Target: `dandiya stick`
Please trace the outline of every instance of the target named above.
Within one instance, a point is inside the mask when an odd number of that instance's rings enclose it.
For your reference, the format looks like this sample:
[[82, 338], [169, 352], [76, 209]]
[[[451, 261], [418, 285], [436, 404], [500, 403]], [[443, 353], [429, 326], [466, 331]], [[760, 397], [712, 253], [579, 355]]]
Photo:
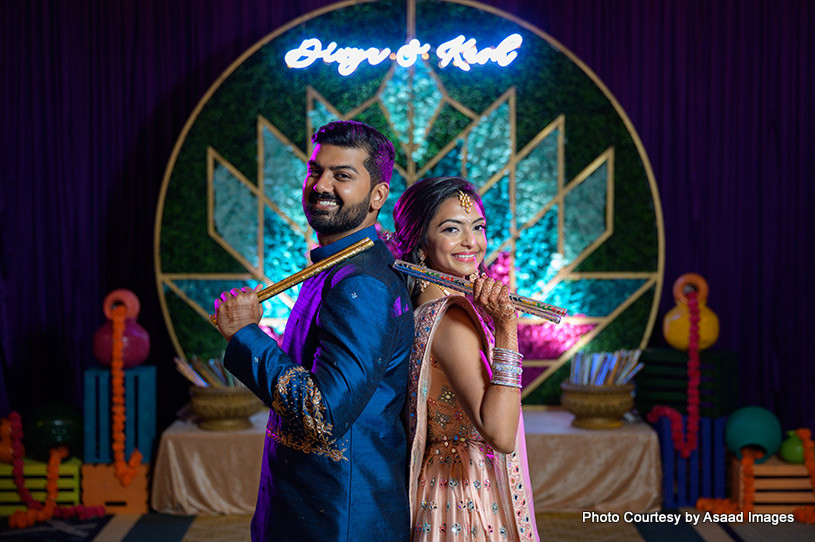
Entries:
[[[366, 238], [351, 245], [335, 254], [305, 268], [300, 271], [273, 284], [257, 292], [258, 301], [263, 302], [304, 281], [311, 277], [320, 273], [372, 247], [374, 243], [370, 238]], [[217, 316], [214, 314], [209, 317], [213, 324], [217, 324]]]
[[618, 381], [624, 383], [630, 372], [632, 370], [637, 366], [639, 358], [641, 354], [641, 350], [634, 350], [632, 351], [624, 351], [624, 355], [627, 357], [626, 362], [619, 374], [617, 376]]
[[619, 351], [613, 354], [612, 361], [613, 367], [606, 379], [606, 383], [605, 381], [604, 384], [616, 384], [616, 377], [620, 369], [621, 364], [620, 361], [621, 356]]
[[194, 355], [190, 360], [193, 368], [211, 387], [222, 387], [225, 386], [209, 367], [201, 359]]
[[605, 354], [602, 359], [600, 367], [593, 383], [599, 386], [605, 384], [606, 377], [611, 369], [611, 364], [614, 360], [610, 354]]
[[[456, 276], [444, 273], [422, 266], [401, 260], [396, 260], [393, 265], [394, 269], [411, 276], [468, 294], [473, 294], [473, 282]], [[540, 317], [557, 324], [566, 313], [566, 309], [544, 303], [534, 299], [518, 295], [510, 292], [509, 297], [515, 307], [519, 310]]]
[[199, 387], [207, 387], [208, 383], [199, 376], [185, 360], [175, 357], [174, 359], [177, 370], [195, 385]]
[[591, 385], [595, 380], [601, 364], [604, 358], [604, 353], [593, 353], [591, 357], [591, 370], [589, 374], [587, 384]]
[[622, 379], [621, 384], [626, 384], [644, 367], [644, 363], [639, 363], [631, 369], [628, 373], [626, 373]]

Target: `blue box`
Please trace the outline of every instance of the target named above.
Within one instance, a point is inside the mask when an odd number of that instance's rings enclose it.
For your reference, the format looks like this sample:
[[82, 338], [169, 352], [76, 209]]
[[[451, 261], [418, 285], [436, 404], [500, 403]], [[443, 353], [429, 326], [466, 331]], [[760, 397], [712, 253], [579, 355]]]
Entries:
[[[125, 449], [126, 459], [130, 458], [134, 448], [138, 448], [143, 457], [142, 462], [148, 464], [151, 460], [153, 444], [156, 432], [156, 366], [138, 366], [124, 370], [126, 418], [125, 425]], [[111, 373], [108, 367], [95, 367], [84, 371], [84, 459], [86, 463], [113, 463], [113, 454], [111, 448]]]
[[[670, 421], [662, 416], [654, 426], [657, 431], [660, 445], [663, 474], [663, 508], [695, 507], [698, 498], [726, 498], [726, 461], [725, 428], [727, 416], [716, 418], [699, 417], [698, 448], [686, 459], [675, 449], [671, 435]], [[683, 416], [683, 428], [687, 428], [687, 416]]]

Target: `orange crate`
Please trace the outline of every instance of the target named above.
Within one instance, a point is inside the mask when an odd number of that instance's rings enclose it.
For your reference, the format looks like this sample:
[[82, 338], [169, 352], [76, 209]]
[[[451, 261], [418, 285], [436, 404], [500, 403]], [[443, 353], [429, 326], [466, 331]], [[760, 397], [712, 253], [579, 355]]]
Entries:
[[[791, 513], [794, 508], [807, 505], [815, 505], [815, 495], [809, 475], [804, 465], [787, 463], [775, 456], [773, 456], [763, 463], [754, 465], [755, 485], [754, 513]], [[741, 483], [741, 463], [736, 457], [732, 456], [730, 462], [730, 469], [731, 495], [733, 499], [738, 498], [739, 505], [743, 508], [743, 487]]]
[[115, 474], [115, 469], [113, 465], [103, 464], [85, 464], [82, 468], [82, 503], [87, 506], [104, 506], [107, 514], [144, 514], [148, 512], [148, 496], [147, 492], [148, 484], [148, 465], [144, 464], [139, 465], [138, 472], [128, 486], [123, 486]]

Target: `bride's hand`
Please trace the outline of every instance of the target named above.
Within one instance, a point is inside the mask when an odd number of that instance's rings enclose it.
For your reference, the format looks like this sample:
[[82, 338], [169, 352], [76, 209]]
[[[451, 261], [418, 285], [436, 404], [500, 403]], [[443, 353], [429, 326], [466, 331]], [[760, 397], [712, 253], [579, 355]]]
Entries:
[[506, 285], [482, 274], [482, 275], [473, 281], [473, 298], [475, 303], [484, 308], [489, 316], [493, 319], [496, 329], [502, 327], [517, 326], [517, 312], [509, 297], [509, 290]]

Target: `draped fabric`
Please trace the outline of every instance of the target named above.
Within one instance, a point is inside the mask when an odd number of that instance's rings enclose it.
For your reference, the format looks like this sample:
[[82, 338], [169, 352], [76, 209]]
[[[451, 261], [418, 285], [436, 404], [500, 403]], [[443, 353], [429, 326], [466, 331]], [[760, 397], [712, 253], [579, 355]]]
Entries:
[[150, 503], [151, 509], [163, 514], [186, 515], [217, 515], [221, 514], [250, 515], [254, 512], [257, 498], [257, 490], [260, 479], [268, 409], [263, 409], [249, 418], [253, 428], [236, 431], [219, 431], [203, 430], [191, 421], [176, 420], [162, 433], [151, 475]]
[[513, 451], [506, 454], [494, 451], [485, 441], [461, 409], [444, 373], [430, 353], [435, 334], [444, 315], [451, 306], [458, 306], [466, 311], [476, 324], [482, 346], [491, 360], [494, 343], [492, 333], [472, 303], [458, 295], [433, 300], [415, 308], [415, 337], [410, 358], [409, 413], [409, 429], [411, 445], [409, 487], [413, 541], [444, 541], [448, 535], [462, 533], [472, 540], [510, 540], [539, 541], [528, 461], [523, 416], [521, 412]]
[[[174, 355], [159, 307], [154, 276], [153, 237], [155, 209], [165, 168], [182, 127], [207, 88], [246, 49], [279, 26], [330, 2], [317, 0], [282, 3], [253, 0], [145, 0], [56, 2], [33, 0], [0, 5], [1, 142], [3, 167], [0, 207], [0, 416], [56, 399], [80, 403], [82, 370], [95, 364], [91, 348], [92, 333], [104, 322], [101, 301], [112, 288], [127, 287], [142, 299], [140, 322], [152, 335], [151, 363], [158, 365], [160, 423], [170, 421], [176, 408], [186, 400], [186, 385], [168, 361]], [[806, 256], [815, 241], [814, 185], [807, 176], [814, 150], [815, 3], [792, 0], [614, 0], [488, 0], [490, 4], [539, 27], [577, 55], [609, 88], [629, 117], [648, 154], [661, 197], [665, 226], [666, 263], [660, 318], [673, 304], [670, 287], [678, 275], [692, 270], [705, 276], [710, 286], [709, 306], [721, 317], [721, 335], [715, 347], [739, 352], [740, 403], [763, 405], [779, 415], [784, 427], [815, 426], [814, 366], [808, 358], [814, 350], [815, 287], [807, 278]], [[663, 344], [658, 324], [651, 344]]]

